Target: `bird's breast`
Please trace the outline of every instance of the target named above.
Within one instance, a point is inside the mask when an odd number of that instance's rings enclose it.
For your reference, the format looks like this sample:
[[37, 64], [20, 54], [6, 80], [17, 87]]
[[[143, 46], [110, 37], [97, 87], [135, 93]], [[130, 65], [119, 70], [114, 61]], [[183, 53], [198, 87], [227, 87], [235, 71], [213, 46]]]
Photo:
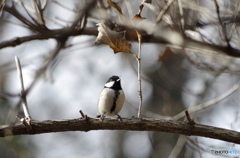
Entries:
[[123, 103], [125, 99], [124, 93], [123, 90], [118, 90], [116, 91], [112, 89], [106, 88], [104, 88], [101, 93], [99, 98], [99, 102], [98, 106], [99, 110], [99, 113], [103, 115], [104, 114], [110, 116], [115, 115], [121, 110]]

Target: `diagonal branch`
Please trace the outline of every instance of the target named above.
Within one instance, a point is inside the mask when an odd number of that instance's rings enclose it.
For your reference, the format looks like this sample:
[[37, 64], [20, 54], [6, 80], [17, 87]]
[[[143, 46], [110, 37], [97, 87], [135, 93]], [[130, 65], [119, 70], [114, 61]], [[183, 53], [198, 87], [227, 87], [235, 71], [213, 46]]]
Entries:
[[31, 117], [28, 107], [26, 96], [24, 85], [23, 77], [22, 72], [21, 64], [19, 59], [16, 55], [15, 57], [16, 67], [17, 67], [18, 75], [20, 83], [20, 91], [21, 101], [23, 108], [24, 114], [26, 119], [29, 119], [27, 120], [31, 119]]
[[[236, 84], [224, 93], [217, 97], [204, 103], [194, 106], [191, 107], [187, 109], [189, 113], [194, 113], [198, 111], [202, 110], [216, 104], [221, 101], [225, 99], [235, 92], [235, 91], [239, 89], [240, 85], [240, 81], [239, 80]], [[183, 117], [185, 116], [185, 110], [176, 115], [171, 118], [174, 120], [178, 120]]]
[[164, 15], [170, 7], [171, 5], [175, 0], [169, 0], [166, 5], [165, 5], [161, 11], [158, 15], [156, 21], [158, 23], [160, 23]]
[[181, 19], [180, 17], [181, 26], [180, 24], [182, 32], [184, 33], [185, 27], [184, 29], [185, 22], [184, 21], [183, 8], [181, 0], [178, 0], [178, 4], [179, 12]]
[[222, 31], [225, 41], [226, 42], [228, 47], [231, 47], [231, 44], [230, 46], [229, 40], [227, 36], [226, 28], [221, 19], [220, 15], [220, 11], [219, 6], [217, 2], [217, 0], [213, 0], [214, 2], [214, 4], [215, 6], [218, 19], [219, 22], [222, 29]]
[[0, 49], [8, 47], [14, 47], [30, 41], [37, 40], [45, 40], [49, 39], [58, 38], [62, 36], [71, 36], [88, 35], [92, 35], [97, 36], [98, 30], [94, 28], [89, 28], [81, 30], [79, 30], [68, 28], [62, 28], [64, 29], [48, 30], [43, 33], [42, 33], [26, 36], [14, 38], [13, 39], [0, 42]]
[[166, 132], [186, 135], [189, 136], [199, 136], [211, 138], [235, 143], [240, 144], [240, 132], [235, 131], [226, 129], [209, 126], [195, 123], [194, 125], [190, 125], [189, 123], [185, 122], [169, 121], [163, 120], [140, 118], [142, 119], [123, 119], [121, 123], [117, 119], [113, 119], [105, 118], [102, 122], [98, 119], [94, 118], [87, 117], [89, 118], [65, 120], [49, 120], [41, 121], [31, 120], [32, 131], [28, 131], [22, 124], [17, 124], [11, 127], [4, 125], [0, 127], [0, 137], [4, 137], [14, 135], [32, 135], [37, 134], [57, 132], [74, 131], [85, 131], [85, 132], [93, 130], [123, 130], [146, 131], [151, 131]]

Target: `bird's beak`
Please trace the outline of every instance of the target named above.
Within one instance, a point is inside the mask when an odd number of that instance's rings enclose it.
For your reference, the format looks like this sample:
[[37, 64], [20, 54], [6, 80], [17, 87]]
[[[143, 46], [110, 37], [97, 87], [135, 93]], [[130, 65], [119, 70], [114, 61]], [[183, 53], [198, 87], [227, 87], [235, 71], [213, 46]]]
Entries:
[[118, 79], [117, 82], [121, 80], [122, 79]]

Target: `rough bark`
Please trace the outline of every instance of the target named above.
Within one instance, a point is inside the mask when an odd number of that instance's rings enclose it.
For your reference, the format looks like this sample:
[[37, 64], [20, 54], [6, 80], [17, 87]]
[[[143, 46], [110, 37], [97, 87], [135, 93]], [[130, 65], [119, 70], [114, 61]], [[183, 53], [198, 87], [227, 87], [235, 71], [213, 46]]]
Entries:
[[235, 143], [240, 144], [240, 132], [235, 131], [226, 129], [209, 126], [190, 122], [183, 122], [162, 120], [141, 118], [141, 119], [136, 118], [130, 119], [125, 119], [121, 122], [115, 119], [105, 118], [101, 123], [100, 119], [87, 117], [87, 118], [76, 119], [66, 120], [50, 120], [40, 121], [32, 120], [31, 122], [32, 130], [28, 130], [23, 124], [17, 124], [10, 127], [6, 125], [0, 126], [0, 137], [4, 137], [14, 135], [31, 135], [38, 134], [55, 132], [74, 131], [85, 131], [85, 132], [93, 130], [124, 130], [145, 131], [153, 131], [166, 132], [186, 135], [189, 136], [199, 136], [211, 138]]

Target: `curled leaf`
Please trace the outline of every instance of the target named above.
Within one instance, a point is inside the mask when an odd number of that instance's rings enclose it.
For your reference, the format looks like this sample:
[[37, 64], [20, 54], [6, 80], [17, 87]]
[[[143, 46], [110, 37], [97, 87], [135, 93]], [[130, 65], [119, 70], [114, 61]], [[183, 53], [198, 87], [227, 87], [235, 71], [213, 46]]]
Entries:
[[120, 30], [112, 26], [110, 30], [110, 26], [105, 23], [99, 23], [97, 24], [98, 28], [98, 35], [96, 39], [96, 42], [100, 42], [109, 45], [109, 47], [113, 49], [114, 53], [123, 52], [132, 54], [130, 50], [131, 48], [131, 44], [126, 41], [125, 36], [125, 30], [124, 32], [121, 28]]
[[[136, 25], [137, 25], [142, 21], [146, 19], [147, 18], [142, 17], [141, 14], [144, 6], [142, 3], [139, 7], [139, 9], [138, 13], [134, 16], [133, 20]], [[141, 35], [144, 33], [142, 32], [136, 31], [138, 36], [138, 40], [140, 36], [141, 39]]]
[[142, 10], [144, 6], [142, 3], [139, 7], [139, 9], [138, 13], [134, 16], [133, 20], [142, 21], [142, 20], [147, 19], [141, 16]]

